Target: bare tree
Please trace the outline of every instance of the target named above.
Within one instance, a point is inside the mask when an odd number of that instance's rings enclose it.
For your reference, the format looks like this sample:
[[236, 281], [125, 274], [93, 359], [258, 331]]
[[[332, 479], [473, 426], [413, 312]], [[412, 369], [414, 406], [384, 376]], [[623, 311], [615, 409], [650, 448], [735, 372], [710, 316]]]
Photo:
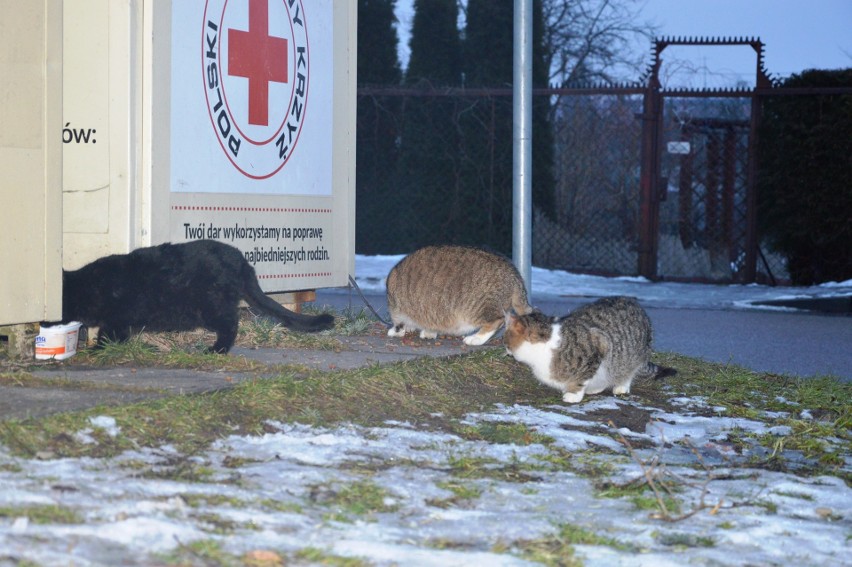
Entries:
[[546, 26], [544, 38], [551, 84], [565, 84], [583, 82], [612, 83], [625, 80], [631, 75], [637, 79], [650, 62], [651, 39], [657, 30], [651, 22], [639, 20], [644, 2], [636, 0], [542, 0]]

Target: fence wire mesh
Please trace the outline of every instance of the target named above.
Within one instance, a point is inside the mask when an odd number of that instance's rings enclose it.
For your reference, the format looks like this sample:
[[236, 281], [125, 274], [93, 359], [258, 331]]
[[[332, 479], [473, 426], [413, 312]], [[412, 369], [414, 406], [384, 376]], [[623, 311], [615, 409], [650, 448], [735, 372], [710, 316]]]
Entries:
[[589, 95], [557, 97], [553, 105], [555, 211], [549, 216], [535, 206], [533, 229], [533, 261], [535, 265], [578, 272], [611, 275], [635, 275], [637, 267], [640, 145], [642, 98], [638, 96]]
[[[661, 171], [665, 185], [659, 211], [658, 276], [671, 278], [705, 279], [715, 281], [744, 281], [749, 213], [749, 149], [751, 98], [688, 98], [666, 97], [665, 102]], [[782, 259], [772, 256], [774, 272], [783, 272]]]
[[[364, 254], [402, 254], [428, 244], [449, 243], [483, 246], [510, 256], [512, 221], [512, 102], [508, 89], [483, 89], [478, 92], [361, 88], [358, 99], [357, 208], [357, 252]], [[533, 129], [533, 262], [536, 266], [602, 275], [638, 275], [643, 131], [643, 89], [625, 88], [575, 94], [566, 89], [538, 90], [533, 102], [539, 110]], [[749, 214], [750, 118], [752, 97], [746, 92], [741, 96], [664, 96], [659, 141], [661, 186], [656, 232], [658, 278], [731, 282], [743, 281], [751, 219]], [[757, 281], [787, 280], [785, 260], [758, 243]]]

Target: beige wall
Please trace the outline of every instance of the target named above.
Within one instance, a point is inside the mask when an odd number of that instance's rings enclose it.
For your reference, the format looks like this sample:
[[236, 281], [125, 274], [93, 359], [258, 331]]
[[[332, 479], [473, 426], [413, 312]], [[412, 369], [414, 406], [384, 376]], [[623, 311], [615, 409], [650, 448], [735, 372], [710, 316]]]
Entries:
[[[61, 268], [74, 269], [103, 256], [173, 239], [173, 226], [180, 226], [170, 208], [178, 199], [169, 190], [169, 162], [171, 11], [169, 2], [94, 0], [0, 0], [0, 207], [0, 325], [58, 319], [61, 315]], [[335, 211], [331, 248], [333, 276], [299, 281], [299, 289], [346, 285], [348, 275], [354, 273], [355, 140], [355, 37], [357, 9], [354, 0], [335, 4], [335, 69], [333, 174], [334, 196], [314, 199], [294, 198], [289, 207], [312, 209], [331, 208]]]
[[16, 0], [0, 0], [0, 155], [0, 324], [14, 324], [61, 318], [62, 176], [62, 4], [60, 0], [47, 0], [23, 2]]
[[110, 0], [75, 0], [64, 4], [63, 142], [64, 156], [63, 177], [64, 265], [65, 269], [75, 269], [97, 258], [114, 253], [124, 253], [139, 245], [133, 241], [134, 224], [132, 196], [136, 193], [139, 143], [139, 116], [141, 51], [137, 44], [142, 23], [140, 2], [117, 2]]

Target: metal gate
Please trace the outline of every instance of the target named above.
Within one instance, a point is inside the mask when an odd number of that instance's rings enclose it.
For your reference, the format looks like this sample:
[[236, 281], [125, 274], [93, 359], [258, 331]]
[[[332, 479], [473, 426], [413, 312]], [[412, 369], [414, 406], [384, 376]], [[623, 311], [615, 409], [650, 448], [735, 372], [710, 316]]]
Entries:
[[[565, 86], [533, 89], [534, 100], [548, 103], [553, 141], [553, 202], [549, 210], [533, 200], [533, 262], [536, 266], [588, 274], [642, 276], [652, 279], [748, 283], [786, 280], [786, 258], [762, 249], [757, 226], [757, 150], [762, 101], [770, 97], [849, 93], [849, 88], [778, 88], [763, 67], [763, 43], [757, 39], [661, 39], [654, 41], [653, 62], [646, 76], [634, 83], [618, 85]], [[510, 112], [511, 88], [449, 88], [381, 86], [359, 88], [359, 117], [358, 198], [358, 248], [360, 253], [402, 253], [427, 243], [467, 242], [500, 250], [509, 240], [482, 226], [511, 230], [511, 166], [504, 133], [495, 127], [495, 116]], [[735, 89], [662, 89], [659, 79], [662, 52], [670, 45], [749, 45], [757, 55], [755, 86]], [[406, 144], [421, 140], [412, 131], [437, 136], [442, 153], [424, 152], [425, 158], [449, 161], [450, 167], [420, 167], [415, 181], [408, 162], [400, 157]], [[412, 109], [441, 103], [441, 120], [425, 119]], [[426, 226], [425, 232], [428, 242], [413, 239], [414, 228]], [[445, 211], [445, 222], [435, 223], [432, 210]], [[458, 194], [467, 199], [462, 207], [455, 206]]]
[[[643, 110], [642, 157], [640, 196], [639, 274], [652, 279], [701, 279], [713, 281], [754, 282], [757, 274], [758, 241], [756, 233], [755, 148], [760, 110], [757, 89], [771, 88], [772, 83], [763, 66], [763, 43], [757, 39], [663, 39], [655, 40], [653, 61], [648, 78]], [[662, 52], [670, 45], [750, 45], [758, 55], [756, 89], [702, 90], [661, 90], [659, 76]]]

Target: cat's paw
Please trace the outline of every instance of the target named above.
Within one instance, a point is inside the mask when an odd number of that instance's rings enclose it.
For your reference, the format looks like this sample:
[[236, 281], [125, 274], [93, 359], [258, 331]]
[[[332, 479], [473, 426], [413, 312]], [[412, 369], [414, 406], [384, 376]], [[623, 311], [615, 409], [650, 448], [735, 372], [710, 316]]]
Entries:
[[407, 330], [402, 326], [393, 326], [387, 332], [388, 336], [393, 337], [401, 337], [405, 335]]
[[630, 385], [628, 384], [629, 385], [624, 385], [614, 386], [612, 390], [613, 394], [616, 395], [626, 395], [630, 393]]
[[423, 339], [433, 339], [437, 338], [437, 332], [435, 331], [424, 330], [426, 329], [420, 331], [420, 338]]
[[570, 392], [565, 392], [563, 396], [563, 401], [567, 403], [577, 403], [581, 402], [584, 397], [584, 391], [574, 393]]
[[463, 338], [463, 342], [468, 345], [479, 346], [485, 344], [491, 337], [493, 333], [484, 336], [477, 334], [469, 335]]

